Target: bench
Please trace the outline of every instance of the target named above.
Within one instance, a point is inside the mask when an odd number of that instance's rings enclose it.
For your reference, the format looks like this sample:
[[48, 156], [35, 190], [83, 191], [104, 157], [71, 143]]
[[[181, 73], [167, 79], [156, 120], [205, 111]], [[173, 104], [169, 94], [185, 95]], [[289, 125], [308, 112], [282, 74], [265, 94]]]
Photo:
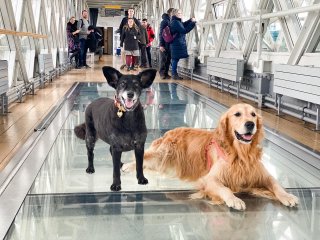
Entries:
[[59, 51], [59, 64], [60, 74], [66, 71], [66, 70], [70, 70], [71, 66], [71, 64], [69, 60], [68, 53], [67, 51]]
[[190, 54], [188, 58], [184, 58], [179, 60], [178, 65], [178, 71], [182, 73], [183, 74], [188, 73], [186, 74], [190, 74], [190, 77], [192, 81], [193, 79], [193, 71], [195, 67], [195, 58], [193, 54]]
[[40, 87], [44, 87], [45, 82], [48, 80], [52, 82], [53, 78], [55, 77], [56, 73], [53, 63], [52, 56], [52, 54], [40, 54], [38, 55], [39, 63], [40, 81]]
[[209, 84], [211, 87], [211, 81], [212, 77], [216, 77], [220, 78], [221, 82], [221, 91], [223, 91], [224, 81], [224, 80], [228, 80], [234, 82], [232, 83], [237, 83], [237, 97], [239, 97], [240, 91], [240, 87], [241, 81], [243, 77], [244, 71], [244, 60], [236, 59], [219, 58], [215, 57], [208, 57], [207, 62], [207, 71]]
[[278, 113], [280, 116], [281, 108], [281, 100], [282, 96], [286, 96], [304, 101], [306, 102], [315, 104], [317, 109], [316, 120], [315, 122], [316, 126], [316, 130], [319, 130], [320, 112], [320, 68], [313, 67], [307, 66], [289, 65], [283, 64], [275, 64], [274, 79], [274, 85], [273, 92], [276, 93], [276, 101], [278, 104]]
[[2, 115], [6, 114], [8, 111], [8, 100], [7, 93], [9, 89], [8, 80], [8, 62], [5, 60], [0, 60], [0, 88], [1, 112]]

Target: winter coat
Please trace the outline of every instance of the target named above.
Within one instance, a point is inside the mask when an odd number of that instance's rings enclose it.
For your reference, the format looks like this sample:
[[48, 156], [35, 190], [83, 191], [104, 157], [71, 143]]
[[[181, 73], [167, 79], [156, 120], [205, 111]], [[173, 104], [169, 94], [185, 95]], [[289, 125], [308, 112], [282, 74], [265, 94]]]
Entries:
[[[126, 24], [127, 26], [128, 21], [128, 17], [124, 17], [121, 22], [118, 30], [120, 34], [121, 37], [123, 29], [123, 28]], [[133, 18], [133, 19], [135, 23], [139, 28], [141, 25], [140, 21], [134, 17]]]
[[140, 39], [139, 43], [143, 45], [144, 45], [148, 44], [149, 40], [148, 38], [147, 29], [143, 26], [141, 24], [140, 29]]
[[166, 13], [165, 12], [162, 16], [162, 20], [163, 19], [160, 24], [159, 35], [159, 44], [160, 42], [159, 46], [162, 47], [166, 48], [165, 49], [169, 50], [170, 46], [170, 44], [165, 42], [162, 36], [162, 32], [165, 27], [170, 25], [170, 16]]
[[71, 24], [71, 22], [68, 22], [67, 25], [66, 29], [67, 33], [68, 46], [69, 52], [74, 52], [74, 51], [79, 49], [79, 34], [74, 34], [76, 35], [71, 34], [76, 31], [77, 31], [77, 19], [74, 24]]
[[171, 20], [170, 26], [170, 30], [172, 35], [177, 34], [171, 44], [170, 43], [171, 57], [173, 59], [177, 59], [186, 58], [189, 56], [187, 50], [186, 38], [186, 34], [190, 32], [195, 26], [195, 22], [192, 22], [191, 19], [185, 22], [182, 22], [181, 18], [179, 18], [175, 16], [173, 16]]
[[139, 50], [138, 40], [139, 42], [140, 40], [140, 34], [139, 27], [134, 27], [130, 28], [127, 26], [125, 26], [122, 31], [121, 39], [120, 43], [120, 47], [123, 47], [123, 42], [124, 44], [124, 49], [128, 51]]
[[149, 25], [151, 24], [148, 24], [146, 30], [147, 30], [148, 40], [149, 40], [147, 46], [148, 47], [150, 47], [155, 37], [155, 34], [153, 28]]

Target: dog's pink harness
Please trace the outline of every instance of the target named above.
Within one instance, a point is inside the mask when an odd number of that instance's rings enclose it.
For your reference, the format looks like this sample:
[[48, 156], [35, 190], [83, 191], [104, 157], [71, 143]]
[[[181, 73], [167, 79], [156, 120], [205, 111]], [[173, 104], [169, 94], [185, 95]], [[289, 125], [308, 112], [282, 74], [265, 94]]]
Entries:
[[212, 144], [217, 152], [218, 156], [219, 157], [225, 159], [226, 159], [226, 155], [225, 154], [217, 142], [213, 139], [212, 139], [208, 145], [207, 145], [205, 149], [206, 153], [207, 163], [207, 168], [208, 170], [211, 169], [213, 160], [212, 159], [210, 153], [209, 155], [209, 151], [212, 146]]

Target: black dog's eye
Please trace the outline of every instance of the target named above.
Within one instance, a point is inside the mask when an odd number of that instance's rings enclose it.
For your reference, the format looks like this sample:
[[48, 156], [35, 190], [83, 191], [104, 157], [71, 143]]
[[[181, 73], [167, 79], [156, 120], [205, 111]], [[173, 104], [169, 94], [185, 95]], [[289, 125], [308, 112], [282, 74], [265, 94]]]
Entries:
[[253, 111], [251, 114], [254, 118], [256, 115]]
[[238, 112], [234, 114], [236, 117], [240, 117], [242, 115], [240, 114], [242, 113]]

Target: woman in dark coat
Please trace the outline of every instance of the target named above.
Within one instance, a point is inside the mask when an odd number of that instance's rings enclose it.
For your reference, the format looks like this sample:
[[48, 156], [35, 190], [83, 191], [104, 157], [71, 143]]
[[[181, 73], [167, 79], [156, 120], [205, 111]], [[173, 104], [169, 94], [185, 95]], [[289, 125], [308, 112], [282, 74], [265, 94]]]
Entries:
[[127, 25], [124, 26], [122, 32], [120, 44], [120, 47], [124, 47], [126, 58], [127, 71], [134, 70], [134, 66], [137, 61], [139, 54], [140, 56], [139, 49], [139, 42], [141, 37], [139, 27], [137, 26], [132, 18], [129, 18], [128, 21]]
[[196, 23], [195, 18], [192, 18], [187, 21], [183, 22], [182, 21], [182, 11], [179, 9], [174, 9], [173, 14], [170, 25], [170, 30], [172, 35], [176, 35], [173, 41], [170, 45], [171, 53], [172, 74], [172, 78], [177, 80], [182, 79], [182, 78], [178, 76], [177, 71], [177, 67], [179, 59], [183, 58], [187, 58], [189, 56], [187, 51], [186, 34], [189, 32], [194, 28]]
[[74, 19], [76, 18], [72, 16], [67, 24], [66, 31], [67, 31], [68, 47], [69, 54], [70, 61], [72, 64], [72, 59], [74, 56], [76, 63], [76, 68], [78, 68], [79, 62], [80, 45], [79, 42], [79, 30], [77, 30], [77, 21]]

